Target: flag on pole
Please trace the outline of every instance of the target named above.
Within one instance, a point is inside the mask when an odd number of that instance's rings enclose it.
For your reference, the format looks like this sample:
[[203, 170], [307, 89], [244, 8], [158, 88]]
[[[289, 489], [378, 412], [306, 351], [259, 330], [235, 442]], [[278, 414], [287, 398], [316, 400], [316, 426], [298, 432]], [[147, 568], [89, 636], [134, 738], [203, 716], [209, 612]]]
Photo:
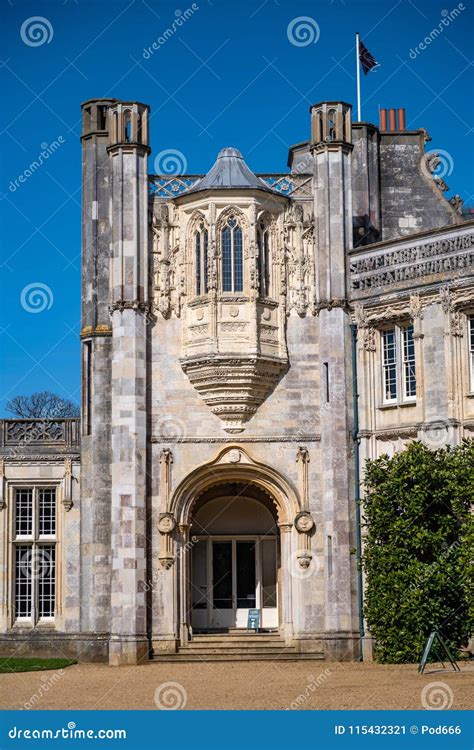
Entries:
[[365, 46], [362, 41], [359, 40], [359, 57], [361, 66], [363, 71], [366, 76], [370, 70], [371, 70], [379, 65], [378, 61], [377, 61]]

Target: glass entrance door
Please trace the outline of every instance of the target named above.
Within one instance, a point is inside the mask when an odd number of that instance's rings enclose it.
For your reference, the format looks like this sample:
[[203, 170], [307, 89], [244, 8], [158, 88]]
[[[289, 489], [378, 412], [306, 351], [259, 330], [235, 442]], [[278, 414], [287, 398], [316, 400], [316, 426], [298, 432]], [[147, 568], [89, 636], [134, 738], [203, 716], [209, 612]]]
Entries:
[[248, 609], [256, 607], [256, 540], [250, 541], [236, 541], [235, 545], [236, 589], [236, 603], [235, 626], [239, 628], [246, 628], [248, 620]]
[[218, 628], [226, 628], [234, 626], [235, 622], [234, 573], [235, 569], [233, 562], [233, 541], [212, 541], [212, 626]]
[[248, 610], [256, 607], [256, 540], [247, 541], [234, 540], [230, 541], [212, 541], [212, 621], [213, 627], [221, 628], [232, 627], [244, 628], [247, 626]]
[[249, 608], [261, 609], [261, 628], [278, 628], [277, 538], [265, 537], [248, 537], [234, 538], [199, 537], [193, 548], [192, 561], [192, 625], [197, 630], [208, 629], [247, 628]]

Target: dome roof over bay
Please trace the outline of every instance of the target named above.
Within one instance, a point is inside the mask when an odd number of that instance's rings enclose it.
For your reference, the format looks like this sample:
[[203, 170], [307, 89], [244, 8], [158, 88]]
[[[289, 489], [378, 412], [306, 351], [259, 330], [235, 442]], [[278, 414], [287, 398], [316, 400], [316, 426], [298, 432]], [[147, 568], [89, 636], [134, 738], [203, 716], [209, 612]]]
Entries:
[[240, 151], [233, 147], [225, 147], [218, 154], [216, 161], [207, 174], [196, 182], [187, 190], [182, 194], [187, 194], [205, 190], [226, 189], [257, 189], [272, 193], [276, 192], [269, 187], [266, 183], [252, 172], [244, 160]]

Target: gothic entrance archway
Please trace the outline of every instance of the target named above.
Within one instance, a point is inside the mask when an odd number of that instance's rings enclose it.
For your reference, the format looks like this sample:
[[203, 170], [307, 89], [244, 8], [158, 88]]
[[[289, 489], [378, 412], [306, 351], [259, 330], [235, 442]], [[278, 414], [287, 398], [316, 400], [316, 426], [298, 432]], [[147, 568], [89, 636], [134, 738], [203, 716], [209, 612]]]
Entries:
[[246, 628], [248, 609], [259, 608], [263, 628], [278, 629], [291, 640], [293, 628], [292, 605], [292, 577], [286, 564], [292, 551], [293, 521], [301, 508], [297, 492], [291, 483], [272, 467], [257, 461], [239, 445], [224, 447], [210, 462], [199, 466], [182, 480], [170, 499], [168, 514], [176, 520], [178, 532], [176, 539], [176, 611], [180, 644], [186, 643], [195, 630]]
[[189, 575], [191, 612], [190, 617], [192, 631], [222, 630], [247, 627], [249, 609], [257, 609], [260, 613], [261, 628], [266, 629], [277, 629], [279, 625], [279, 587], [281, 562], [279, 526], [274, 504], [261, 488], [249, 482], [227, 482], [210, 487], [197, 498], [194, 504], [190, 531], [192, 544]]

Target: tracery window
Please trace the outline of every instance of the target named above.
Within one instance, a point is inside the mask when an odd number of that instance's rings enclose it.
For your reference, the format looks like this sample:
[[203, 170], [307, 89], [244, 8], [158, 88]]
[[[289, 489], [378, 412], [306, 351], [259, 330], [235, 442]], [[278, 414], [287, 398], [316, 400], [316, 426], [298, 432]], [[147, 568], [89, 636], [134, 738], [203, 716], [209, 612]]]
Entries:
[[208, 290], [208, 231], [202, 221], [194, 234], [195, 242], [195, 291], [197, 296], [207, 294]]
[[414, 400], [416, 396], [416, 381], [415, 348], [413, 334], [414, 330], [412, 324], [398, 325], [381, 331], [382, 347], [382, 363], [383, 397], [384, 403], [393, 403]]
[[260, 221], [257, 230], [257, 242], [259, 257], [259, 292], [262, 297], [270, 295], [270, 274], [271, 270], [270, 247], [269, 229], [265, 222]]
[[56, 603], [56, 550], [57, 538], [56, 487], [23, 487], [14, 489], [13, 549], [14, 573], [14, 618], [17, 622], [35, 625], [45, 622], [50, 622], [54, 619]]
[[223, 228], [221, 233], [222, 253], [222, 290], [225, 292], [243, 292], [243, 239], [242, 230], [235, 216], [231, 215], [227, 220], [226, 224]]

